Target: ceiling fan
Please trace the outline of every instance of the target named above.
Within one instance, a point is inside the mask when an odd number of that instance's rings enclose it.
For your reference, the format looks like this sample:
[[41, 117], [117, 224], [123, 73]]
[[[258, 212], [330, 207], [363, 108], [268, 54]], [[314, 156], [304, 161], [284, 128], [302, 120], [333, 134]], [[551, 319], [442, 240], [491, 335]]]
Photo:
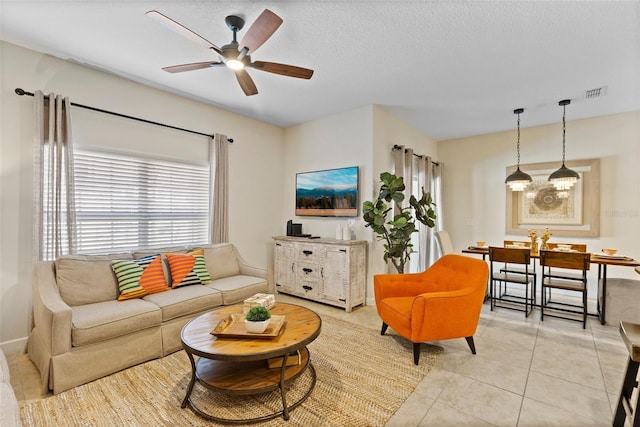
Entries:
[[146, 15], [168, 28], [187, 38], [212, 50], [218, 54], [219, 61], [212, 61], [192, 63], [163, 67], [163, 70], [172, 73], [183, 72], [213, 67], [225, 66], [235, 71], [236, 78], [241, 88], [247, 96], [258, 94], [256, 86], [246, 69], [250, 68], [291, 77], [310, 79], [314, 71], [310, 69], [279, 63], [260, 61], [252, 61], [250, 56], [276, 31], [283, 21], [279, 16], [266, 8], [247, 31], [239, 44], [235, 35], [243, 28], [245, 22], [242, 18], [232, 15], [226, 17], [225, 21], [228, 27], [233, 33], [233, 40], [229, 43], [219, 47], [170, 18], [155, 10], [148, 11]]

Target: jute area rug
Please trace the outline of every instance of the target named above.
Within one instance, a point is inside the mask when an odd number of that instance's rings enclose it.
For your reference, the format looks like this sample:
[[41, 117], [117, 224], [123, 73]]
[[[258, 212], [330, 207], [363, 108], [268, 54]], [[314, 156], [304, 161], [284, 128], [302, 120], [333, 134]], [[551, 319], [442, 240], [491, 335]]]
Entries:
[[[383, 337], [376, 331], [324, 315], [321, 334], [309, 347], [312, 363], [317, 373], [317, 382], [310, 396], [290, 413], [291, 418], [286, 422], [281, 417], [258, 424], [262, 426], [383, 426], [437, 362], [443, 350], [439, 347], [424, 345], [419, 366], [414, 366], [411, 344], [390, 331]], [[163, 358], [148, 362], [42, 400], [28, 403], [21, 407], [22, 424], [29, 426], [207, 426], [217, 425], [198, 416], [189, 408], [180, 409], [190, 377], [190, 364], [183, 350]], [[279, 391], [259, 395], [228, 397], [211, 391], [197, 384], [192, 395], [193, 402], [201, 409], [218, 416], [242, 418], [256, 417], [282, 408]], [[305, 390], [312, 378], [308, 371], [293, 382], [287, 394], [288, 402], [295, 402], [297, 389]]]

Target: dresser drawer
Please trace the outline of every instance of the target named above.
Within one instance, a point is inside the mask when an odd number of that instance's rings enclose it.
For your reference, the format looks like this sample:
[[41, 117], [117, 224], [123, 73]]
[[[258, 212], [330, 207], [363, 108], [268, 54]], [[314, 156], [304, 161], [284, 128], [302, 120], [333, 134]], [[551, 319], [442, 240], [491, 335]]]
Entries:
[[322, 255], [324, 252], [323, 248], [310, 244], [295, 244], [295, 258], [300, 261], [314, 261], [318, 262], [322, 259]]
[[321, 291], [322, 284], [320, 280], [316, 280], [308, 278], [300, 277], [297, 286], [297, 292], [303, 295], [308, 298], [318, 298], [321, 294], [320, 289]]
[[321, 276], [321, 265], [317, 263], [309, 262], [298, 261], [295, 265], [295, 273], [297, 277], [301, 280], [320, 280]]

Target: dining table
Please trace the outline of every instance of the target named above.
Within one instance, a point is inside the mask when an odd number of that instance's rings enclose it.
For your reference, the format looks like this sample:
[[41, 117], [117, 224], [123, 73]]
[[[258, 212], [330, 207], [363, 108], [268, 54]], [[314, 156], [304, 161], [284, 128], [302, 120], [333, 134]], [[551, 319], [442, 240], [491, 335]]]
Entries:
[[[609, 256], [605, 254], [592, 253], [590, 263], [598, 266], [598, 284], [597, 307], [597, 313], [589, 313], [590, 315], [598, 317], [601, 324], [606, 325], [606, 302], [607, 270], [608, 266], [631, 267], [640, 267], [640, 261], [626, 256]], [[489, 254], [489, 250], [488, 246], [470, 246], [462, 251], [461, 253], [481, 255], [484, 261]], [[531, 257], [535, 259], [539, 259], [539, 252], [532, 252]]]

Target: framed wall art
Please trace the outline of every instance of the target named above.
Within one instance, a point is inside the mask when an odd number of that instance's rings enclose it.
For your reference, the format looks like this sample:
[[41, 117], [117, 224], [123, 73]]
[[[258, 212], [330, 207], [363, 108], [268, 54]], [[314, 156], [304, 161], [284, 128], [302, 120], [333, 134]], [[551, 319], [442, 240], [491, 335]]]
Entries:
[[[548, 227], [555, 236], [599, 237], [600, 203], [600, 164], [599, 159], [580, 160], [566, 161], [565, 165], [579, 174], [580, 178], [576, 184], [568, 191], [557, 191], [548, 181], [548, 176], [560, 167], [560, 162], [551, 162], [520, 165], [521, 170], [529, 174], [533, 180], [524, 192], [514, 192], [506, 185], [506, 232], [512, 234], [527, 234], [529, 229], [542, 229]], [[506, 171], [506, 176], [515, 171], [516, 166], [509, 166]]]

